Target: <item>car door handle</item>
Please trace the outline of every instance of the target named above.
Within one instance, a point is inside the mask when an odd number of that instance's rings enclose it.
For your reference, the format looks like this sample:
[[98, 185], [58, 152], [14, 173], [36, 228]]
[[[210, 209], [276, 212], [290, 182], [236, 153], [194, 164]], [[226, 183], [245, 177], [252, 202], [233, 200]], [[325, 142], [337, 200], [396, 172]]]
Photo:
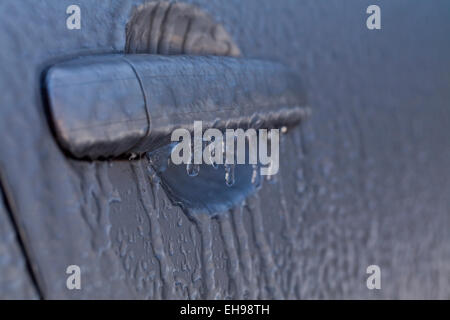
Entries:
[[169, 142], [171, 133], [174, 129], [183, 127], [192, 130], [194, 121], [203, 121], [203, 128], [270, 128], [297, 125], [306, 114], [306, 96], [298, 76], [280, 64], [261, 60], [212, 56], [169, 56], [138, 54], [116, 54], [83, 57], [54, 65], [47, 70], [45, 77], [45, 92], [52, 125], [61, 146], [76, 158], [98, 159], [151, 151]]

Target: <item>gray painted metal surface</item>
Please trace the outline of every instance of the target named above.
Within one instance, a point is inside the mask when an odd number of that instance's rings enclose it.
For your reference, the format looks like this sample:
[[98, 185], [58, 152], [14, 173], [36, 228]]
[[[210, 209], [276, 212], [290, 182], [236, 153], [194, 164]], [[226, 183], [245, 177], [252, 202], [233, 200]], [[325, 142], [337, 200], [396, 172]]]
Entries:
[[[2, 198], [0, 198], [0, 283], [0, 299], [38, 299], [38, 294], [33, 283], [26, 265], [26, 260], [20, 247], [18, 236], [14, 228], [8, 211]], [[0, 187], [0, 193], [3, 198], [3, 191]]]
[[[294, 0], [192, 1], [215, 17], [231, 34], [245, 57], [279, 61], [301, 74], [314, 112], [309, 121], [286, 134], [282, 147], [281, 174], [242, 206], [214, 219], [204, 214], [190, 221], [179, 208], [172, 205], [164, 192], [147, 171], [148, 160], [99, 162], [73, 160], [64, 154], [51, 133], [39, 86], [43, 69], [59, 61], [79, 55], [121, 52], [125, 46], [125, 26], [137, 1], [78, 1], [83, 13], [82, 30], [72, 31], [65, 29], [65, 9], [72, 2], [55, 0], [29, 1], [4, 0], [0, 4], [0, 75], [0, 131], [2, 185], [9, 190], [8, 197], [31, 267], [44, 298], [292, 298], [450, 298], [450, 231], [450, 181], [448, 140], [450, 84], [449, 5], [447, 1], [376, 1], [383, 9], [383, 29], [378, 32], [368, 31], [365, 25], [365, 11], [370, 1], [300, 1]], [[367, 265], [378, 264], [382, 269], [382, 291], [368, 291], [365, 284]], [[82, 268], [82, 290], [67, 291], [65, 269], [73, 263]], [[8, 272], [0, 275], [3, 281], [19, 281]]]

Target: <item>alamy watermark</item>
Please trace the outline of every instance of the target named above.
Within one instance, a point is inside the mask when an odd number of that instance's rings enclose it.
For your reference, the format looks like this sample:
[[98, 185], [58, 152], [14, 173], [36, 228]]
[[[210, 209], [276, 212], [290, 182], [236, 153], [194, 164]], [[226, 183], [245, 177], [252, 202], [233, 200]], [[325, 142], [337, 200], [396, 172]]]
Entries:
[[75, 290], [80, 290], [81, 288], [81, 270], [79, 266], [77, 265], [69, 265], [66, 269], [66, 274], [70, 275], [66, 278], [66, 285], [67, 289], [72, 290], [77, 289]]
[[192, 164], [197, 165], [203, 164], [214, 165], [223, 164], [228, 165], [243, 164], [260, 165], [260, 175], [275, 175], [279, 169], [279, 145], [280, 129], [259, 129], [258, 131], [254, 129], [226, 129], [225, 134], [218, 129], [212, 128], [203, 131], [202, 121], [195, 121], [193, 128], [193, 139], [189, 130], [182, 128], [177, 129], [172, 132], [171, 139], [172, 142], [178, 142], [172, 150], [171, 155], [171, 160], [175, 165], [184, 164], [188, 165]]
[[367, 19], [366, 21], [366, 25], [369, 30], [380, 30], [381, 28], [381, 10], [379, 6], [377, 5], [371, 5], [366, 9], [366, 13], [370, 15]]
[[366, 272], [366, 273], [370, 275], [367, 279], [366, 281], [366, 285], [369, 290], [377, 289], [380, 290], [381, 288], [381, 268], [377, 265], [371, 265], [367, 267]]
[[66, 12], [69, 16], [66, 20], [66, 26], [68, 30], [77, 30], [81, 29], [81, 10], [79, 6], [77, 5], [71, 5], [67, 7]]

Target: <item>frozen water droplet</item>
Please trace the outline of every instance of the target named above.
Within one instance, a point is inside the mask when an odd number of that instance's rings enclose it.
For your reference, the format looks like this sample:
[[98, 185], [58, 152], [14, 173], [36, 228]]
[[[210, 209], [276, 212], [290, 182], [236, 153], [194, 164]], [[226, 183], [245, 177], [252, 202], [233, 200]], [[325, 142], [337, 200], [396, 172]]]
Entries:
[[273, 174], [275, 175], [266, 175], [265, 178], [267, 182], [271, 184], [275, 184], [278, 183], [278, 179], [277, 178], [278, 174]]
[[234, 185], [235, 181], [235, 165], [233, 164], [225, 164], [225, 179], [226, 185], [230, 187]]
[[[214, 169], [218, 169], [218, 164], [213, 160], [212, 159], [211, 164]], [[216, 148], [212, 149], [211, 154], [211, 158], [214, 158], [215, 156], [215, 149]]]
[[198, 175], [200, 170], [200, 166], [197, 164], [187, 164], [186, 167], [187, 174], [192, 177], [194, 177]]
[[260, 178], [258, 170], [259, 169], [258, 165], [254, 164], [253, 166], [252, 164], [252, 172], [251, 183], [257, 186], [257, 188], [260, 184]]
[[198, 164], [194, 164], [194, 146], [195, 145], [191, 144], [190, 161], [191, 162], [186, 165], [186, 170], [188, 175], [192, 177], [194, 177], [198, 175], [200, 170], [200, 165]]
[[303, 193], [306, 189], [306, 185], [304, 177], [303, 171], [304, 170], [300, 169], [298, 170], [297, 171], [297, 181], [296, 185], [297, 187], [297, 191], [299, 194]]
[[156, 185], [157, 186], [159, 186], [160, 182], [160, 179], [156, 172], [152, 167], [151, 165], [147, 165], [146, 167], [148, 178], [149, 176], [150, 181]]
[[135, 160], [136, 159], [138, 155], [135, 153], [131, 153], [129, 156], [129, 160]]
[[224, 140], [221, 141], [221, 146], [222, 154], [225, 160], [226, 152], [226, 145]]
[[169, 255], [172, 256], [173, 256], [175, 252], [174, 249], [173, 243], [169, 241]]

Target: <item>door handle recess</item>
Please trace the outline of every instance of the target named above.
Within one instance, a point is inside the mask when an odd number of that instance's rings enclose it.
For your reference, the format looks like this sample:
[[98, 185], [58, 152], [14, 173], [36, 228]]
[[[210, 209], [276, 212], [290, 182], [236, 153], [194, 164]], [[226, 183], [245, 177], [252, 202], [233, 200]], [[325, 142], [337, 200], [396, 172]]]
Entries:
[[62, 147], [75, 157], [93, 159], [116, 157], [132, 153], [149, 152], [169, 142], [172, 131], [177, 128], [193, 129], [193, 121], [203, 121], [203, 128], [233, 129], [290, 127], [298, 124], [307, 113], [306, 97], [298, 77], [280, 64], [261, 60], [212, 56], [169, 56], [138, 54], [123, 55], [116, 54], [83, 57], [54, 65], [48, 69], [45, 78], [45, 89], [52, 123], [57, 137]]

